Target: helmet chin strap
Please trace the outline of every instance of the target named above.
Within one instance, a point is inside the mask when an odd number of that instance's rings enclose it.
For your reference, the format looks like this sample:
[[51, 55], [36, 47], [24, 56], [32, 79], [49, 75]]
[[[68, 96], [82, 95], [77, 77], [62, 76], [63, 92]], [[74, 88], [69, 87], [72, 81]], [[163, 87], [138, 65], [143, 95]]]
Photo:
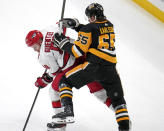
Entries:
[[93, 20], [92, 18], [94, 17], [90, 17], [89, 20], [90, 23], [94, 23], [96, 20], [97, 19], [95, 15]]

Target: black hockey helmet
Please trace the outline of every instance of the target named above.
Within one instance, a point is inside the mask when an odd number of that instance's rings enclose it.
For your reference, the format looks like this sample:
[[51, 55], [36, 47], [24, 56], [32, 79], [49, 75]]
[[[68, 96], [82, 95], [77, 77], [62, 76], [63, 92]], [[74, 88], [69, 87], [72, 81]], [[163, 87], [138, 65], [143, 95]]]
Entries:
[[98, 18], [100, 17], [104, 17], [104, 12], [103, 14], [104, 10], [103, 7], [101, 7], [103, 6], [97, 3], [93, 3], [91, 4], [86, 8], [85, 13], [87, 17], [90, 17], [94, 15], [95, 16]]

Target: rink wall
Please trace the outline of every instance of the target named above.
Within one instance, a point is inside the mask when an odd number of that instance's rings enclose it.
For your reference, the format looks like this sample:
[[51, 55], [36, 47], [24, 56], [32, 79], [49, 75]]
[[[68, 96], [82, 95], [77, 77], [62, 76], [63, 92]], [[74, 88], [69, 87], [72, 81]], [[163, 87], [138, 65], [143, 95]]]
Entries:
[[150, 13], [164, 23], [164, 0], [153, 0], [155, 1], [151, 0], [131, 0], [133, 1], [139, 5]]

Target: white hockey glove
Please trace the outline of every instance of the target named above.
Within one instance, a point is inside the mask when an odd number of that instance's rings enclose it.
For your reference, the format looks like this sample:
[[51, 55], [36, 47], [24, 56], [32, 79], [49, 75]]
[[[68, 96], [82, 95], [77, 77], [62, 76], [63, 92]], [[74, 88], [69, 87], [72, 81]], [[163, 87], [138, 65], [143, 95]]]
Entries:
[[69, 18], [65, 18], [62, 20], [63, 24], [62, 22], [63, 26], [64, 27], [68, 28], [72, 28], [72, 29], [79, 26], [80, 24], [78, 20], [79, 19], [73, 18], [75, 19]]
[[61, 49], [62, 49], [62, 48], [65, 44], [70, 42], [68, 38], [62, 34], [60, 35], [59, 33], [55, 33], [53, 39], [54, 44]]

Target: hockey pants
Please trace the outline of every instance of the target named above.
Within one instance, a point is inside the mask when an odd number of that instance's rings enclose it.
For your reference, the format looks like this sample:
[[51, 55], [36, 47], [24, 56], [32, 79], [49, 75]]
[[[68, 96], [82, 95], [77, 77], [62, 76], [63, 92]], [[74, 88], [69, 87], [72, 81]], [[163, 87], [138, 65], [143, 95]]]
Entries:
[[[66, 70], [57, 74], [53, 81], [49, 90], [49, 94], [51, 99], [53, 110], [55, 114], [59, 113], [63, 111], [61, 107], [61, 105], [59, 93], [59, 83], [60, 81], [67, 71], [71, 69], [72, 68], [70, 68]], [[105, 104], [106, 104], [107, 107], [110, 107], [111, 103], [111, 101], [109, 97], [107, 97], [106, 91], [104, 89], [101, 85], [100, 83], [96, 82], [92, 82], [88, 84], [87, 85], [90, 91], [90, 93], [94, 95], [97, 99]]]

